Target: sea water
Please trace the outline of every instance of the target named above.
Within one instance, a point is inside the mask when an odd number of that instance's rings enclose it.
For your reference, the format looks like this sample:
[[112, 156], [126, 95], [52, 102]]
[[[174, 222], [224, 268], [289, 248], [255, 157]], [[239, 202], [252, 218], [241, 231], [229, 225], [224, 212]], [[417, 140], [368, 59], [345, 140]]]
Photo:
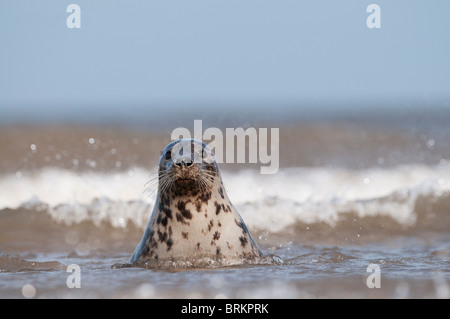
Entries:
[[[450, 298], [450, 136], [448, 126], [417, 122], [413, 126], [398, 122], [369, 125], [365, 122], [332, 121], [324, 122], [290, 123], [280, 127], [280, 170], [275, 174], [261, 175], [258, 166], [239, 164], [220, 165], [223, 181], [229, 197], [242, 216], [255, 239], [269, 258], [258, 263], [235, 265], [211, 264], [207, 267], [169, 267], [154, 269], [116, 266], [126, 264], [140, 239], [153, 209], [156, 192], [148, 189], [148, 180], [155, 171], [160, 152], [170, 140], [170, 135], [157, 130], [133, 129], [99, 126], [5, 126], [0, 129], [0, 294], [1, 298], [364, 298]], [[79, 266], [78, 279], [71, 269], [70, 264]], [[79, 288], [67, 284], [73, 278], [79, 281]], [[379, 270], [374, 280], [373, 265]]]

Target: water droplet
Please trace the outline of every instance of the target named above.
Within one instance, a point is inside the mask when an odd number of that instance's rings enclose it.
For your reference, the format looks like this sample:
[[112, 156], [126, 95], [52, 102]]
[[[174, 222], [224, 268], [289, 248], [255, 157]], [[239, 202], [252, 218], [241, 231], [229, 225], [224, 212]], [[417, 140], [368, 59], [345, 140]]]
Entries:
[[25, 298], [33, 298], [36, 294], [36, 290], [34, 286], [30, 284], [25, 284], [22, 288], [22, 293]]
[[88, 159], [86, 159], [86, 164], [92, 168], [95, 168], [97, 164], [94, 160]]
[[148, 283], [144, 283], [137, 288], [137, 293], [140, 298], [153, 298], [154, 296], [155, 290], [154, 286]]
[[91, 145], [95, 143], [95, 139], [91, 137], [90, 139], [89, 137], [89, 142]]
[[30, 148], [33, 153], [37, 152], [37, 146], [35, 144], [31, 144], [30, 147]]

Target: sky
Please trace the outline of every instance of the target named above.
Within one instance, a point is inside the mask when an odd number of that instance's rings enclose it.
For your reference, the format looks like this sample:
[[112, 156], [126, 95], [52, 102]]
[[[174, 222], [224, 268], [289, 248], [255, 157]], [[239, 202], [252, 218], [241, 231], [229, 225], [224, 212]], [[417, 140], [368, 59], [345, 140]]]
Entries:
[[[350, 105], [363, 109], [383, 105], [399, 107], [449, 107], [450, 97], [450, 0], [319, 0], [311, 1], [289, 0], [118, 0], [114, 1], [60, 0], [1, 0], [0, 8], [0, 123], [39, 118], [80, 118], [92, 116], [120, 117], [127, 113], [139, 117], [140, 113], [176, 108], [203, 106], [211, 109], [275, 108], [279, 110], [304, 110], [317, 108], [335, 110]], [[366, 8], [373, 3], [379, 5], [381, 28], [368, 28], [366, 21], [370, 14]], [[71, 3], [80, 6], [80, 28], [67, 28], [67, 18], [71, 15], [66, 10]]]

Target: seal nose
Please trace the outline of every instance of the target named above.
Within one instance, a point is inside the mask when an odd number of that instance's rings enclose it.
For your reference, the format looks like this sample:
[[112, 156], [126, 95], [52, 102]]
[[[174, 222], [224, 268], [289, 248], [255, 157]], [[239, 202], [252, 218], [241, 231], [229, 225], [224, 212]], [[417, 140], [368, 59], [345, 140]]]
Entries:
[[174, 163], [176, 166], [181, 167], [188, 167], [192, 165], [193, 163], [193, 162], [189, 156], [182, 156], [178, 158], [177, 159]]

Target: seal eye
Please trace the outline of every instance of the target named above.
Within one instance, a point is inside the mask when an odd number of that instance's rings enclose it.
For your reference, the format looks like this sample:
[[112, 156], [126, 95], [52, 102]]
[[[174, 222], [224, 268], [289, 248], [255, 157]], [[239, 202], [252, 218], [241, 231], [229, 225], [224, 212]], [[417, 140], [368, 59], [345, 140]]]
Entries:
[[167, 151], [165, 155], [165, 159], [168, 160], [172, 159], [171, 158], [171, 151]]

